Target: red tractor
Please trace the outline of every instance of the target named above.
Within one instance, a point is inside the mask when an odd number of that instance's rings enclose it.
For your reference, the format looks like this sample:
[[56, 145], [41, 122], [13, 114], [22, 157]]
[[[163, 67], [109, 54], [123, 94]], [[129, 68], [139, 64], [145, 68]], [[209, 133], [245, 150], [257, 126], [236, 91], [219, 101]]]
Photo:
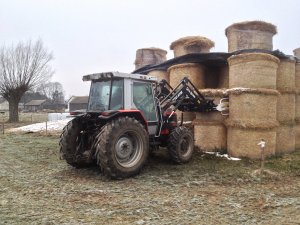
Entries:
[[198, 112], [216, 111], [216, 106], [212, 100], [205, 99], [188, 79], [184, 78], [174, 90], [166, 81], [158, 83], [155, 77], [137, 74], [131, 74], [115, 72], [89, 74], [83, 77], [83, 81], [91, 81], [88, 106], [86, 112], [78, 115], [67, 124], [63, 130], [60, 141], [60, 152], [67, 163], [75, 167], [83, 167], [96, 163], [105, 175], [114, 179], [126, 178], [138, 174], [144, 165], [148, 157], [150, 149], [155, 149], [166, 146], [171, 157], [178, 164], [186, 163], [191, 159], [194, 149], [194, 140], [192, 132], [187, 128], [177, 123], [176, 110]]

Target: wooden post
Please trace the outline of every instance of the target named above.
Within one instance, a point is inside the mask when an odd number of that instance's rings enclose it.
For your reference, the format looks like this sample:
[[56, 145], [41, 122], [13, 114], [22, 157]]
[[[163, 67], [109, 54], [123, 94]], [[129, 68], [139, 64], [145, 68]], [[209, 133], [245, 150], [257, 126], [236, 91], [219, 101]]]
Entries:
[[261, 149], [261, 175], [264, 171], [264, 163], [265, 157], [264, 152], [266, 144], [266, 141], [264, 139], [260, 139], [262, 140], [256, 145], [259, 145]]
[[261, 147], [261, 172], [265, 171], [264, 170], [264, 160], [265, 162], [264, 151], [265, 147]]
[[46, 122], [46, 136], [47, 134], [47, 120]]

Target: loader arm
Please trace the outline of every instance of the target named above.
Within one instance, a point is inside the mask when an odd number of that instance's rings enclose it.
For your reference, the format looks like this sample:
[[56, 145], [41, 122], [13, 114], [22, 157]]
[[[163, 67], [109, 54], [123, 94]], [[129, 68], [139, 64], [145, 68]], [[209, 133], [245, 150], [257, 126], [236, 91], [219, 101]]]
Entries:
[[178, 109], [179, 110], [185, 112], [204, 112], [217, 111], [217, 105], [214, 104], [213, 99], [207, 99], [201, 94], [190, 80], [185, 76], [180, 82], [174, 89], [169, 85], [167, 81], [163, 80], [157, 84], [156, 89], [156, 94], [160, 102], [161, 107], [163, 112], [167, 110], [170, 106], [174, 111]]

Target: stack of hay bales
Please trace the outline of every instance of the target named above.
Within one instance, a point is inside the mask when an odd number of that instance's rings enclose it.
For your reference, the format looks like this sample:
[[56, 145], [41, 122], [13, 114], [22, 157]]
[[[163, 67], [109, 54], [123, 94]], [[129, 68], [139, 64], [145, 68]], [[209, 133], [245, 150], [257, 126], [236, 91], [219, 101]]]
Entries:
[[268, 142], [265, 152], [266, 156], [275, 154], [276, 140], [276, 128], [278, 125], [276, 116], [278, 92], [276, 89], [276, 77], [279, 59], [271, 55], [262, 53], [248, 53], [229, 57], [228, 61], [229, 65], [229, 97], [230, 113], [227, 123], [228, 133], [227, 148], [230, 155], [238, 157], [260, 158], [260, 150], [256, 144], [262, 139]]
[[280, 93], [278, 98], [277, 109], [277, 119], [280, 125], [277, 130], [277, 135], [276, 154], [280, 154], [287, 153], [291, 152], [295, 150], [295, 89], [295, 60], [292, 58], [288, 59], [281, 59], [280, 62], [277, 73], [277, 89]]
[[296, 107], [295, 114], [295, 123], [296, 121], [295, 128], [295, 148], [298, 150], [300, 150], [300, 48], [298, 48], [294, 50], [294, 54], [297, 58], [297, 61], [295, 65], [295, 80], [296, 96], [296, 100], [295, 109]]
[[[182, 64], [178, 64], [170, 67], [168, 70], [170, 84], [174, 89], [184, 77], [188, 77], [197, 89], [205, 89], [205, 66], [197, 63], [184, 63]], [[188, 36], [179, 39], [171, 43], [170, 48], [172, 50], [174, 50], [174, 56], [176, 57], [192, 53], [205, 53], [209, 52], [212, 47], [214, 47], [214, 42], [205, 37], [197, 36]], [[195, 113], [189, 112], [185, 112], [183, 115], [183, 121], [191, 121], [195, 119]], [[181, 112], [178, 115], [179, 120], [181, 120]]]
[[137, 50], [136, 52], [135, 69], [138, 69], [144, 66], [154, 64], [158, 64], [163, 62], [167, 60], [166, 59], [167, 51], [164, 50], [159, 48], [152, 47], [150, 48], [142, 48]]
[[[222, 116], [220, 112], [212, 112], [208, 113], [202, 112], [204, 113], [196, 113], [196, 118], [193, 122], [194, 126], [194, 133], [195, 145], [202, 151], [224, 151], [227, 147], [227, 130], [224, 123], [226, 117]], [[209, 98], [214, 99], [214, 102], [217, 106], [222, 98], [227, 98], [228, 96], [225, 89], [204, 89], [199, 91], [205, 98]]]
[[275, 25], [261, 21], [248, 21], [246, 22], [236, 23], [226, 28], [225, 33], [228, 39], [228, 51], [231, 52], [244, 49], [258, 49], [273, 50], [273, 44], [272, 40], [273, 36], [277, 33]]
[[[256, 144], [262, 139], [266, 140], [267, 144], [265, 150], [265, 155], [268, 156], [275, 154], [276, 144], [276, 128], [278, 127], [277, 116], [277, 101], [279, 93], [276, 89], [277, 71], [279, 62], [278, 58], [266, 53], [242, 53], [244, 54], [234, 55], [228, 59], [229, 69], [229, 91], [228, 89], [229, 99], [230, 113], [226, 123], [228, 131], [227, 138], [227, 149], [229, 154], [236, 157], [260, 158], [260, 149]], [[251, 21], [249, 22], [237, 23], [230, 26], [226, 29], [226, 35], [228, 39], [228, 46], [229, 52], [245, 49], [259, 49], [272, 50], [272, 38], [276, 31], [276, 27], [271, 24], [259, 21]]]

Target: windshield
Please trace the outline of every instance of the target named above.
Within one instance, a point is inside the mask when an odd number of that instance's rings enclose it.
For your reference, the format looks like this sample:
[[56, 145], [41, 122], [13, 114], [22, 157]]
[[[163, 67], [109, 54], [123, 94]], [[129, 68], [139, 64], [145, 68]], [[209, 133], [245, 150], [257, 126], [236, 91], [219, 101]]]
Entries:
[[[117, 80], [113, 80], [112, 91], [111, 88], [111, 80], [103, 81], [97, 81], [92, 82], [90, 92], [88, 107], [88, 111], [105, 111], [109, 109], [116, 110], [123, 108], [124, 108], [123, 103], [124, 102], [123, 97], [123, 79], [115, 79]], [[112, 96], [111, 101], [110, 99], [110, 95]]]

